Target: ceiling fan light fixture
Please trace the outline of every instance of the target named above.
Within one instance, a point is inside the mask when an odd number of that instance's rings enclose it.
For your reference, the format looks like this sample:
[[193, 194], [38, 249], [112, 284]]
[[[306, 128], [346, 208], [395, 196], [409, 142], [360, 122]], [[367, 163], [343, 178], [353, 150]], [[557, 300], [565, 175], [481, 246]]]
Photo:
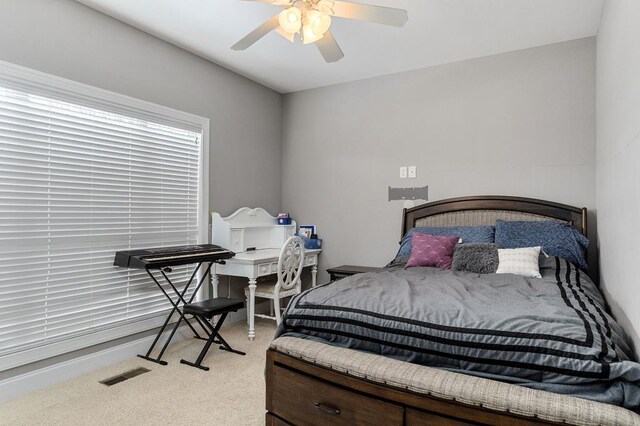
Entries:
[[330, 0], [319, 0], [316, 5], [316, 9], [323, 13], [328, 15], [332, 15], [333, 13], [334, 2]]
[[328, 15], [317, 10], [311, 10], [307, 12], [305, 17], [307, 22], [306, 22], [311, 28], [314, 34], [322, 36], [328, 31], [331, 25], [331, 17]]
[[302, 25], [302, 13], [300, 9], [294, 6], [283, 10], [278, 16], [278, 21], [281, 28], [288, 33], [293, 34], [299, 32]]
[[288, 40], [289, 42], [294, 43], [295, 41], [295, 33], [289, 33], [282, 29], [282, 27], [278, 26], [275, 31], [284, 38]]
[[314, 31], [311, 25], [307, 24], [305, 24], [302, 28], [302, 41], [304, 45], [308, 44], [313, 43], [323, 38], [324, 34], [319, 34], [315, 32]]
[[232, 50], [246, 50], [273, 30], [291, 42], [295, 42], [299, 37], [303, 44], [315, 43], [325, 61], [330, 63], [338, 61], [345, 56], [330, 30], [332, 23], [332, 17], [360, 20], [399, 27], [404, 26], [408, 19], [407, 11], [402, 9], [373, 5], [369, 5], [347, 0], [244, 0], [249, 1], [267, 3], [284, 7], [281, 11], [250, 32], [232, 46]]

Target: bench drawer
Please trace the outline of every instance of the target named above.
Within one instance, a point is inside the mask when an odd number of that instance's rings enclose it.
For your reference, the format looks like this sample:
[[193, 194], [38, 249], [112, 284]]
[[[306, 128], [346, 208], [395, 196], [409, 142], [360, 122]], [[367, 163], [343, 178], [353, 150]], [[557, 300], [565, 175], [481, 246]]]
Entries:
[[471, 426], [474, 424], [460, 420], [447, 417], [437, 414], [409, 408], [406, 408], [406, 426]]
[[273, 381], [272, 397], [272, 406], [269, 411], [295, 425], [346, 425], [350, 426], [363, 425], [402, 425], [404, 418], [404, 410], [402, 406], [382, 401], [373, 397], [346, 389], [338, 386], [276, 365], [273, 370], [273, 374], [278, 377]]

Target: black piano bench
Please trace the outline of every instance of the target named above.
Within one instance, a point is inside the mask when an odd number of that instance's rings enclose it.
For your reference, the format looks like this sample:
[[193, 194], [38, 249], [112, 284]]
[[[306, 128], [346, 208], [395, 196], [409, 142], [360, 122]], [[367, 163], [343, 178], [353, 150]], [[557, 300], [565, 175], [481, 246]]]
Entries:
[[[183, 309], [183, 313], [192, 315], [201, 318], [208, 329], [208, 338], [195, 363], [187, 361], [182, 358], [180, 362], [203, 370], [208, 371], [210, 367], [202, 366], [201, 364], [212, 343], [221, 343], [220, 349], [235, 353], [242, 355], [246, 355], [246, 353], [232, 349], [226, 341], [220, 335], [219, 331], [229, 312], [235, 312], [244, 307], [244, 300], [219, 297], [199, 302], [184, 305]], [[214, 327], [209, 320], [210, 320], [216, 315], [221, 315]]]

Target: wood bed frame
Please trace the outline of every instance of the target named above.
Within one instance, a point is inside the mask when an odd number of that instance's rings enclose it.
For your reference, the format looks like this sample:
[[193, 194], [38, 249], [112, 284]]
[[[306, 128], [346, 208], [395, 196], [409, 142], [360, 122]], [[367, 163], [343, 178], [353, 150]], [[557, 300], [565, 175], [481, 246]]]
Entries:
[[416, 221], [422, 218], [447, 213], [474, 210], [500, 210], [527, 213], [564, 221], [568, 222], [583, 234], [588, 237], [587, 214], [587, 209], [575, 207], [559, 203], [542, 200], [521, 197], [499, 196], [472, 196], [446, 199], [420, 205], [403, 211], [402, 236], [415, 225]]
[[[519, 416], [512, 413], [500, 412], [403, 390], [331, 370], [270, 349], [267, 353], [266, 374], [266, 425], [273, 425], [411, 425], [468, 425], [472, 424], [509, 425], [527, 425], [554, 424], [542, 420]], [[425, 204], [403, 211], [402, 236], [423, 219], [455, 212], [478, 211], [500, 211], [521, 213], [568, 222], [587, 237], [587, 210], [553, 202], [519, 197], [497, 196], [477, 196], [442, 200]], [[333, 404], [318, 404], [318, 394], [325, 401], [337, 401]], [[334, 406], [342, 404], [352, 409], [341, 411]]]
[[[475, 210], [490, 211], [506, 211], [530, 214], [556, 220], [567, 222], [588, 238], [591, 239], [591, 229], [588, 225], [588, 213], [586, 208], [580, 208], [549, 201], [521, 197], [503, 196], [490, 196], [479, 196], [463, 197], [446, 199], [424, 204], [408, 209], [404, 209], [401, 233], [401, 237], [405, 235], [408, 230], [415, 226], [416, 222], [427, 217], [441, 215], [447, 213]], [[598, 277], [596, 273], [598, 268], [595, 241], [587, 249], [586, 257], [589, 268], [589, 277], [598, 285]]]

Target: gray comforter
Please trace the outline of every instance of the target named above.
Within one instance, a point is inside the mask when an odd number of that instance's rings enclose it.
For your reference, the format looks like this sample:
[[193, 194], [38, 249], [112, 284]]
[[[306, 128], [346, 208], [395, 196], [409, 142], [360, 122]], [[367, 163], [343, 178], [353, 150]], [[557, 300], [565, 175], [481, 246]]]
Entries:
[[583, 272], [564, 260], [553, 257], [541, 260], [542, 279], [529, 278], [508, 274], [491, 274], [483, 275], [431, 268], [391, 268], [384, 271], [357, 275], [306, 291], [292, 299], [277, 333], [314, 339], [336, 345], [375, 353], [406, 361], [514, 383], [533, 388], [571, 395], [622, 406], [638, 411], [640, 406], [640, 364], [632, 361], [632, 351], [623, 332], [606, 310], [604, 300], [595, 286]]

